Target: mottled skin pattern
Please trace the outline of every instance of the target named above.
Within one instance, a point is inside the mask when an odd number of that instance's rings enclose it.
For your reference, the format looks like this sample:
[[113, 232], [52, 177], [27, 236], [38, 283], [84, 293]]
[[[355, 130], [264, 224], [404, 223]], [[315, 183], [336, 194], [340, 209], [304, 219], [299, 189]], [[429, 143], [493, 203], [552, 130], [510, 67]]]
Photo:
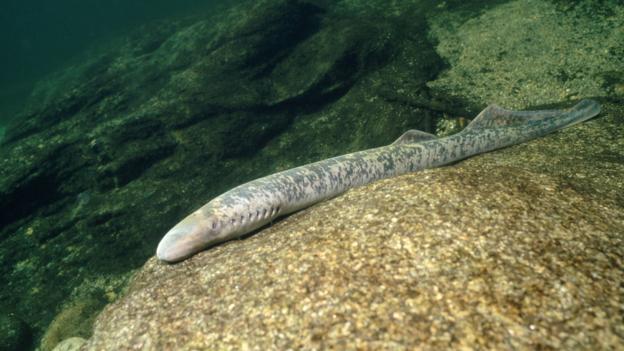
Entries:
[[584, 100], [568, 110], [511, 111], [492, 105], [485, 109], [459, 134], [439, 139], [430, 134], [414, 130], [407, 132], [391, 145], [357, 152], [320, 161], [277, 173], [245, 183], [215, 198], [188, 216], [170, 230], [160, 242], [157, 251], [157, 258], [167, 262], [180, 261], [214, 244], [241, 236], [270, 222], [276, 218], [293, 212], [337, 195], [349, 189], [381, 179], [447, 164], [478, 154], [530, 140], [554, 131], [586, 120], [598, 114], [601, 106], [593, 100]]

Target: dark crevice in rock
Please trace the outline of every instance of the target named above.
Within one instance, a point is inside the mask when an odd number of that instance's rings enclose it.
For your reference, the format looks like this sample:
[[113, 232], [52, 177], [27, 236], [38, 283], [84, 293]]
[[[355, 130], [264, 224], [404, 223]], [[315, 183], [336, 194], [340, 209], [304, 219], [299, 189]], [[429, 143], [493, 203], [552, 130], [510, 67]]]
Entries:
[[252, 45], [237, 68], [261, 67], [251, 78], [258, 79], [268, 74], [272, 69], [296, 44], [301, 42], [320, 29], [320, 18], [315, 16], [323, 11], [309, 4], [298, 4], [294, 6], [289, 4], [283, 8], [277, 9], [267, 9], [271, 14], [259, 24], [253, 23], [253, 27], [239, 33], [234, 44], [238, 47], [243, 47], [247, 44]]
[[71, 158], [63, 162], [57, 161], [62, 154], [72, 155], [75, 151], [71, 145], [63, 144], [48, 153], [47, 158], [42, 164], [35, 165], [35, 168], [23, 178], [15, 181], [9, 188], [3, 189], [0, 205], [0, 227], [4, 226], [30, 214], [38, 208], [43, 207], [61, 198], [66, 195], [61, 190], [61, 185], [71, 177], [83, 165], [79, 162], [72, 162]]
[[0, 226], [3, 227], [23, 217], [29, 215], [36, 209], [52, 202], [61, 196], [56, 190], [58, 186], [58, 182], [48, 174], [44, 173], [39, 173], [22, 180], [13, 188], [7, 193], [2, 194], [0, 206]]

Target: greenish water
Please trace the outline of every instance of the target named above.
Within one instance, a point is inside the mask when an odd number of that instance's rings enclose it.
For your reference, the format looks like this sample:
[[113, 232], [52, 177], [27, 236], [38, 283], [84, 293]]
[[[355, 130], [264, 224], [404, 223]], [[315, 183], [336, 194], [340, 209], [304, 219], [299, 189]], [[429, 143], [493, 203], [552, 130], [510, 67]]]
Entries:
[[39, 79], [52, 72], [68, 65], [77, 64], [76, 57], [87, 48], [93, 47], [152, 21], [192, 13], [200, 12], [233, 1], [229, 0], [210, 1], [194, 0], [182, 0], [173, 2], [164, 0], [105, 1], [101, 0], [83, 1], [74, 0], [54, 1], [34, 0], [36, 1], [3, 1], [0, 17], [0, 39], [2, 55], [0, 55], [0, 118], [0, 125], [10, 119], [23, 108], [34, 85]]

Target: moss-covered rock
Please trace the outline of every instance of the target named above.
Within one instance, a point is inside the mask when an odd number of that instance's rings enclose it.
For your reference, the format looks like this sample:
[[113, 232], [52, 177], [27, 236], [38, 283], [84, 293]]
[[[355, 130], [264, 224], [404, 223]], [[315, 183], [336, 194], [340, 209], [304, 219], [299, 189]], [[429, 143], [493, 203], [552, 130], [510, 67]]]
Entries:
[[76, 299], [67, 305], [63, 307], [50, 324], [47, 329], [41, 340], [40, 347], [40, 351], [47, 351], [56, 350], [60, 343], [65, 342], [66, 345], [60, 348], [66, 348], [73, 347], [72, 345], [76, 344], [77, 339], [70, 341], [64, 341], [72, 338], [78, 338], [83, 339], [90, 336], [93, 322], [96, 315], [101, 309], [104, 303], [96, 298], [92, 297], [90, 298]]
[[[279, 0], [245, 1], [228, 12], [199, 14], [195, 17], [164, 21], [146, 26], [85, 56], [83, 65], [69, 67], [37, 85], [27, 109], [7, 131], [0, 148], [0, 279], [2, 304], [15, 306], [15, 313], [31, 327], [37, 340], [54, 319], [46, 346], [73, 335], [76, 324], [87, 324], [97, 308], [122, 291], [128, 272], [144, 263], [153, 253], [160, 237], [182, 216], [215, 195], [234, 185], [281, 169], [346, 152], [390, 142], [408, 128], [430, 129], [440, 112], [432, 108], [426, 83], [443, 65], [426, 37], [425, 17], [381, 20], [373, 13], [351, 16], [321, 2]], [[85, 296], [98, 302], [71, 314], [61, 306], [84, 306]]]

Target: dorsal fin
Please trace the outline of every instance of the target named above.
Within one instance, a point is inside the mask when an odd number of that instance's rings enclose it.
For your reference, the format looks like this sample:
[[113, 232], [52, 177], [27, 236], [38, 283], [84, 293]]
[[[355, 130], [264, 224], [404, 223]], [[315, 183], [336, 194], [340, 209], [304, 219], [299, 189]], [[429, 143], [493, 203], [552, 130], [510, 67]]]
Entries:
[[465, 129], [466, 130], [471, 130], [486, 129], [498, 127], [513, 126], [524, 124], [529, 121], [537, 121], [553, 117], [567, 113], [573, 109], [559, 110], [546, 110], [524, 111], [517, 111], [505, 109], [497, 105], [491, 104], [479, 113]]
[[416, 143], [436, 139], [438, 138], [435, 135], [418, 130], [413, 129], [407, 131], [403, 134], [396, 140], [391, 144], [394, 145], [399, 144], [403, 144]]

